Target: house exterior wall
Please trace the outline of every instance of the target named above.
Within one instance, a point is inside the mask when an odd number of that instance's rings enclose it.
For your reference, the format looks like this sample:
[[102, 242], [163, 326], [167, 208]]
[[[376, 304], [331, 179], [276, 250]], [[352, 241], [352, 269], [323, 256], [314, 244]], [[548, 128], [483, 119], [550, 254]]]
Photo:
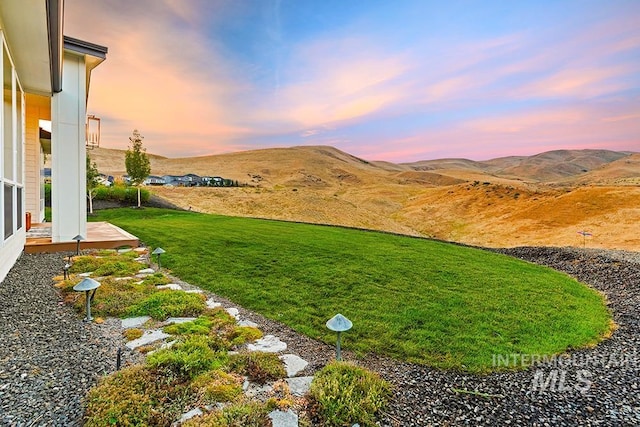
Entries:
[[50, 99], [42, 96], [27, 94], [26, 98], [25, 133], [26, 138], [25, 145], [25, 209], [32, 214], [32, 222], [43, 222], [45, 213], [44, 208], [43, 185], [42, 167], [43, 165], [43, 154], [40, 142], [39, 124], [39, 120], [51, 120], [50, 107]]
[[86, 157], [85, 134], [86, 106], [86, 66], [84, 57], [65, 52], [64, 59], [64, 72], [62, 80], [62, 92], [53, 94], [51, 111], [52, 119], [52, 168], [52, 242], [71, 241], [77, 234], [86, 237], [86, 219], [87, 215], [86, 198]]
[[4, 278], [21, 253], [26, 239], [24, 213], [24, 95], [1, 25], [0, 26], [0, 79], [2, 79], [2, 109], [0, 113], [0, 281]]

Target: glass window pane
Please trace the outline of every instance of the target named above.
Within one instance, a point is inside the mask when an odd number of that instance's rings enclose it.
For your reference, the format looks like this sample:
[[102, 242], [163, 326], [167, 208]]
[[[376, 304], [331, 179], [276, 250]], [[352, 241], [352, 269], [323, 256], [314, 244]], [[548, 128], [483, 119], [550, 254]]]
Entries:
[[23, 219], [25, 215], [23, 211], [22, 200], [22, 191], [23, 189], [17, 186], [16, 191], [16, 217], [17, 225], [16, 229], [19, 230], [22, 228], [23, 224]]
[[24, 142], [23, 116], [22, 118], [23, 110], [23, 94], [20, 90], [19, 85], [16, 84], [16, 99], [17, 115], [16, 128], [17, 132], [16, 159], [16, 175], [15, 180], [20, 184], [24, 184], [23, 171]]
[[13, 233], [13, 199], [12, 194], [13, 186], [6, 184], [4, 186], [4, 238], [6, 239], [10, 237]]
[[14, 180], [13, 160], [14, 161], [13, 126], [13, 120], [12, 116], [13, 106], [12, 96], [13, 88], [12, 69], [10, 60], [5, 49], [3, 49], [3, 117], [4, 128], [2, 137], [4, 138], [4, 178]]

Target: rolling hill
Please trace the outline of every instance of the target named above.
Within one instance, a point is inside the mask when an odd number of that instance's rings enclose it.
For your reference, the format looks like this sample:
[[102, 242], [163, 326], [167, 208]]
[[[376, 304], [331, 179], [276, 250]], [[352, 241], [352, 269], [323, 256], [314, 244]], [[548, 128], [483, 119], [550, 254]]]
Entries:
[[[211, 156], [173, 159], [150, 155], [152, 171], [154, 175], [195, 173], [201, 175], [218, 175], [247, 184], [239, 188], [154, 188], [155, 193], [180, 206], [205, 212], [359, 227], [419, 236], [426, 236], [476, 245], [502, 247], [526, 245], [579, 246], [585, 243], [577, 231], [588, 230], [594, 235], [586, 242], [587, 246], [638, 250], [640, 244], [640, 154], [602, 150], [558, 150], [527, 157], [508, 157], [482, 161], [462, 159], [444, 159], [402, 164], [364, 160], [331, 147], [321, 146], [297, 147], [257, 150]], [[124, 151], [100, 148], [89, 152], [101, 172], [116, 175], [124, 174]]]

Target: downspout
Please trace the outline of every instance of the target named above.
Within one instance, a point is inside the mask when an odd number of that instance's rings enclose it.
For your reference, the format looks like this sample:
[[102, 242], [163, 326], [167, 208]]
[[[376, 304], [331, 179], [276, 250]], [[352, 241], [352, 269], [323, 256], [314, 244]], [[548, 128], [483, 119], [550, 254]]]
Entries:
[[64, 45], [63, 38], [63, 26], [64, 0], [46, 0], [47, 16], [49, 39], [49, 46], [51, 83], [52, 93], [58, 93], [62, 91], [62, 84], [63, 54]]

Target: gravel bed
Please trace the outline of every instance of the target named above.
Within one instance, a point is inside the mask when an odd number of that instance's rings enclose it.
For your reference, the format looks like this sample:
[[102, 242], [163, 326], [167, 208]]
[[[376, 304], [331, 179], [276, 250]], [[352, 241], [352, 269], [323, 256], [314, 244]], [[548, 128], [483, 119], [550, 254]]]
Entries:
[[[568, 248], [516, 248], [499, 250], [503, 253], [563, 271], [603, 292], [619, 326], [611, 338], [592, 349], [572, 352], [570, 357], [539, 364], [525, 371], [493, 374], [483, 376], [440, 371], [422, 366], [394, 361], [381, 356], [369, 356], [357, 362], [379, 372], [394, 385], [394, 395], [390, 407], [380, 423], [385, 426], [461, 425], [533, 425], [537, 426], [588, 425], [640, 425], [640, 324], [636, 311], [640, 304], [640, 253]], [[0, 425], [81, 425], [81, 399], [101, 375], [115, 370], [115, 350], [123, 344], [118, 321], [112, 318], [102, 325], [83, 323], [71, 309], [63, 305], [49, 278], [61, 272], [62, 258], [58, 255], [23, 255], [0, 287]], [[226, 307], [238, 307], [241, 317], [256, 322], [265, 333], [276, 335], [288, 344], [287, 352], [297, 354], [311, 363], [301, 375], [308, 375], [325, 365], [334, 354], [334, 348], [299, 334], [278, 322], [270, 320], [214, 295]], [[343, 351], [345, 359], [356, 359], [354, 355]], [[186, 289], [193, 288], [176, 279]]]
[[83, 412], [81, 401], [90, 387], [104, 374], [115, 370], [117, 348], [123, 344], [118, 319], [108, 319], [104, 324], [86, 323], [69, 307], [63, 304], [60, 294], [52, 285], [52, 277], [61, 273], [64, 262], [61, 254], [23, 254], [0, 286], [0, 426], [69, 426], [80, 425]]

